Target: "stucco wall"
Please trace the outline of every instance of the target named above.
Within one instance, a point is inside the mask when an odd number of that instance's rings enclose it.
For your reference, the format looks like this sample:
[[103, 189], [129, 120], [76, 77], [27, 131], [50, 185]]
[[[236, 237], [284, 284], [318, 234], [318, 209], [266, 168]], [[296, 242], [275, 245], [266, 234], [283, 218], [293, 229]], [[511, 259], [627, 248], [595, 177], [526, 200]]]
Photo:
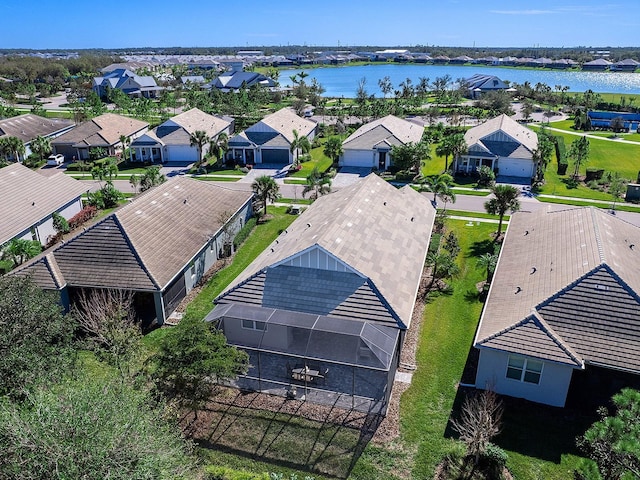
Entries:
[[480, 352], [480, 356], [476, 376], [476, 387], [482, 389], [489, 387], [497, 393], [507, 395], [553, 406], [564, 406], [573, 371], [572, 367], [545, 361], [539, 384], [528, 383], [507, 378], [506, 375], [509, 353], [482, 348]]

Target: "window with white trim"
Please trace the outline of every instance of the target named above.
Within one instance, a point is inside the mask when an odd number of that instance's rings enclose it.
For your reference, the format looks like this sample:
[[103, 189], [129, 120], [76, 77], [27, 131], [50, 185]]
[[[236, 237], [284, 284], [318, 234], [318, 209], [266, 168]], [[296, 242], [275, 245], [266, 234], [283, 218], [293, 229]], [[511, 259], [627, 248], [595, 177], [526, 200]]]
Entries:
[[543, 362], [537, 360], [516, 356], [509, 356], [506, 377], [511, 379], [528, 383], [539, 384], [543, 367]]
[[242, 321], [242, 328], [246, 329], [262, 331], [266, 331], [266, 323], [264, 322], [244, 319]]

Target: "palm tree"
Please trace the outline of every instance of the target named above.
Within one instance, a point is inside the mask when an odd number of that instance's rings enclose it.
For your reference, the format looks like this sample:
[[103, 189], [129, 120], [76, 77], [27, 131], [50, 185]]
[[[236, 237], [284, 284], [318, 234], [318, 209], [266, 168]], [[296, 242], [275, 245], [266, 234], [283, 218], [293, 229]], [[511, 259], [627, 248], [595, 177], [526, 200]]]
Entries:
[[332, 159], [334, 165], [338, 163], [339, 158], [343, 153], [342, 142], [339, 137], [333, 136], [328, 139], [324, 146], [323, 153], [328, 157]]
[[133, 174], [132, 174], [129, 179], [129, 183], [131, 184], [135, 191], [135, 193], [138, 193], [138, 188], [140, 184], [140, 179], [137, 175]]
[[445, 190], [444, 188], [439, 194], [438, 192], [438, 198], [444, 203], [443, 214], [446, 214], [447, 203], [455, 203], [456, 201], [456, 195], [452, 188], [451, 189], [448, 185]]
[[48, 137], [37, 136], [31, 143], [30, 147], [33, 153], [35, 153], [39, 158], [41, 162], [44, 158], [50, 154], [52, 150], [50, 141]]
[[467, 150], [467, 146], [462, 133], [457, 133], [452, 135], [447, 136], [436, 149], [436, 154], [439, 156], [445, 156], [445, 167], [444, 171], [447, 172], [449, 167], [448, 162], [448, 157], [451, 155], [454, 160], [460, 155], [464, 154]]
[[451, 187], [453, 184], [453, 177], [446, 173], [424, 177], [420, 178], [420, 191], [423, 192], [425, 191], [433, 193], [433, 199], [432, 203], [436, 206], [438, 195], [445, 192], [451, 193]]
[[198, 167], [201, 165], [202, 161], [203, 146], [210, 142], [210, 138], [205, 131], [197, 130], [190, 135], [190, 145], [197, 147], [198, 151], [198, 161], [196, 165]]
[[313, 192], [313, 200], [317, 199], [319, 195], [330, 193], [332, 181], [330, 177], [325, 174], [319, 172], [318, 168], [314, 167], [311, 173], [306, 178], [306, 184], [301, 195], [305, 197], [308, 192]]
[[307, 154], [311, 149], [311, 144], [306, 136], [299, 136], [298, 132], [294, 128], [293, 133], [294, 138], [290, 146], [290, 152], [293, 154], [295, 151], [295, 157], [294, 166], [296, 166], [300, 163], [298, 162], [299, 156], [299, 150], [302, 150], [303, 154]]
[[263, 214], [267, 215], [267, 204], [269, 201], [274, 202], [280, 198], [279, 187], [275, 180], [271, 177], [267, 175], [264, 175], [257, 178], [252, 184], [252, 189], [254, 193], [259, 199], [264, 206], [264, 210]]
[[140, 191], [143, 192], [155, 186], [163, 183], [166, 181], [166, 177], [162, 174], [161, 175], [160, 167], [156, 165], [157, 166], [152, 166], [145, 169], [145, 173], [139, 177], [139, 183]]
[[499, 224], [496, 239], [500, 237], [503, 219], [507, 211], [515, 212], [520, 209], [520, 203], [518, 199], [520, 192], [517, 188], [510, 185], [495, 185], [491, 190], [494, 196], [495, 197], [484, 203], [487, 213], [499, 216]]
[[486, 271], [486, 283], [488, 284], [491, 282], [496, 266], [498, 258], [498, 255], [494, 253], [485, 253], [479, 257], [477, 262], [478, 266]]
[[13, 239], [7, 244], [6, 244], [1, 253], [3, 258], [8, 257], [13, 262], [14, 267], [20, 265], [25, 261], [38, 255], [42, 250], [42, 246], [37, 240]]
[[120, 135], [119, 139], [122, 146], [122, 157], [125, 161], [126, 160], [125, 155], [127, 147], [131, 144], [131, 139], [125, 135]]
[[211, 139], [209, 147], [209, 152], [216, 157], [216, 166], [220, 166], [222, 159], [228, 150], [228, 143], [229, 139], [227, 133], [219, 133], [215, 138]]
[[6, 137], [6, 148], [7, 150], [16, 162], [19, 162], [21, 158], [25, 155], [25, 148], [24, 144], [22, 140], [16, 137]]

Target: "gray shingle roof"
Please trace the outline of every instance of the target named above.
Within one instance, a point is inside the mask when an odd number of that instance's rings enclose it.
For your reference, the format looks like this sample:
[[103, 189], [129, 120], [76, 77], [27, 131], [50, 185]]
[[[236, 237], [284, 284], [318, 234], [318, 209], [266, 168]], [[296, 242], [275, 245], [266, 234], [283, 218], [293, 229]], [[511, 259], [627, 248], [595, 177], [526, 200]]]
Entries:
[[343, 149], [371, 149], [380, 143], [385, 142], [390, 146], [396, 146], [405, 144], [410, 142], [415, 143], [420, 141], [424, 132], [424, 128], [412, 122], [398, 118], [392, 115], [387, 116], [368, 123], [362, 126], [346, 139], [343, 143]]
[[522, 144], [528, 150], [530, 158], [532, 152], [537, 148], [538, 141], [537, 134], [528, 128], [520, 124], [505, 114], [503, 114], [468, 130], [465, 134], [464, 138], [466, 143], [469, 148], [477, 144], [485, 145], [483, 140], [493, 136], [497, 133], [502, 132], [514, 142]]
[[376, 289], [384, 300], [405, 326], [409, 326], [432, 228], [435, 212], [428, 199], [408, 187], [399, 190], [372, 174], [356, 184], [320, 198], [315, 202], [253, 262], [239, 275], [231, 288], [268, 267], [283, 263], [307, 251], [318, 249], [336, 258], [345, 265], [346, 271], [351, 270], [371, 280], [371, 286]]
[[88, 190], [86, 185], [62, 173], [47, 177], [20, 164], [16, 163], [0, 169], [0, 246], [20, 233], [34, 225], [79, 197]]
[[0, 136], [10, 136], [20, 138], [23, 142], [27, 143], [39, 136], [47, 137], [70, 127], [75, 124], [72, 120], [53, 118], [46, 118], [32, 114], [26, 114], [0, 120]]
[[[476, 345], [480, 347], [497, 348], [508, 351], [575, 365], [585, 362], [640, 372], [640, 275], [640, 229], [598, 209], [577, 208], [558, 212], [517, 213], [512, 216], [501, 254], [476, 337]], [[542, 333], [524, 335], [523, 322], [531, 317], [532, 311], [538, 320], [526, 322], [527, 330], [539, 329]], [[559, 353], [558, 347], [567, 352], [564, 361]]]

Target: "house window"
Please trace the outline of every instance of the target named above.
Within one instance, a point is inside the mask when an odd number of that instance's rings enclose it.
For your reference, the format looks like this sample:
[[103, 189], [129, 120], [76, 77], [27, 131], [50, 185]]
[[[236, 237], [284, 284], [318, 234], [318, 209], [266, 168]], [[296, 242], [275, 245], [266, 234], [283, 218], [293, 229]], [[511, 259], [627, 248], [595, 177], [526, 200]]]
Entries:
[[196, 275], [196, 267], [194, 262], [193, 261], [190, 265], [190, 272], [192, 277]]
[[245, 329], [255, 330], [262, 331], [266, 331], [266, 324], [265, 322], [250, 320], [243, 319], [242, 322], [242, 327]]
[[539, 384], [543, 366], [543, 362], [537, 360], [529, 359], [522, 357], [510, 356], [509, 358], [506, 377], [511, 379], [529, 383]]

